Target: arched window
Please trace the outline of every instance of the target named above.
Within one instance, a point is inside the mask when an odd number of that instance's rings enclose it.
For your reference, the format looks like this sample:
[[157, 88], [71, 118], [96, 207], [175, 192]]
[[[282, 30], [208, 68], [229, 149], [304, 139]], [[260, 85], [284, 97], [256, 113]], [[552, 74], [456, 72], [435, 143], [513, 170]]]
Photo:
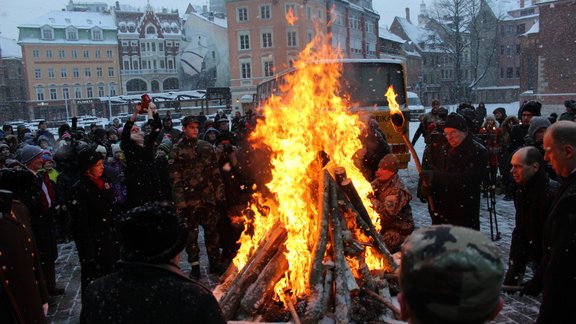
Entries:
[[146, 34], [151, 35], [156, 34], [156, 28], [153, 26], [148, 26], [146, 29]]

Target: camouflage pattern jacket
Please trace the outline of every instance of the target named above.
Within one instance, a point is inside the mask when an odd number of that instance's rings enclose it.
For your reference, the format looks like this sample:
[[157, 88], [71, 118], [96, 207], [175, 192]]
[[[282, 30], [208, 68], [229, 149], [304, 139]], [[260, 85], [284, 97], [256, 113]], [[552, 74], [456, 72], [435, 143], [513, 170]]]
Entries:
[[172, 183], [173, 197], [176, 207], [181, 209], [189, 207], [195, 209], [203, 207], [213, 207], [224, 203], [225, 199], [224, 187], [217, 163], [216, 155], [212, 146], [206, 141], [195, 139], [190, 139], [184, 136], [174, 146], [170, 154], [170, 179]]

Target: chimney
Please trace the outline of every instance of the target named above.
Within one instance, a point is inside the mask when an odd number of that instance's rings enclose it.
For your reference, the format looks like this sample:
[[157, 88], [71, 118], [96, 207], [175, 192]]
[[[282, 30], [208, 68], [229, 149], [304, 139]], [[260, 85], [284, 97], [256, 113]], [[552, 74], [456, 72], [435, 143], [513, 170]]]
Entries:
[[525, 6], [525, 0], [520, 0], [520, 8], [524, 8]]
[[115, 5], [116, 10], [120, 10], [120, 5], [118, 0], [117, 2], [116, 0]]
[[204, 13], [208, 12], [208, 8], [207, 5], [203, 5], [202, 8], [202, 9]]
[[410, 15], [410, 8], [407, 7], [405, 10], [406, 12], [406, 19], [409, 21], [407, 22], [411, 22]]

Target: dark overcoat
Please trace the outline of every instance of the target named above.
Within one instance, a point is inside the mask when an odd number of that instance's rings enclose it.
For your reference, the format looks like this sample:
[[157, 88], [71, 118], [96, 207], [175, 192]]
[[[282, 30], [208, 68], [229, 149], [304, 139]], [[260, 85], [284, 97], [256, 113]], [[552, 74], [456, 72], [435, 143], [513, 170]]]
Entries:
[[216, 300], [210, 291], [199, 283], [190, 279], [181, 272], [179, 268], [168, 264], [119, 263], [119, 271], [94, 281], [87, 289], [84, 297], [86, 306], [82, 308], [80, 323], [226, 323]]
[[488, 163], [488, 153], [485, 147], [479, 143], [473, 140], [472, 136], [468, 134], [461, 144], [455, 148], [448, 148], [443, 170], [434, 170], [430, 185], [436, 209], [435, 213], [432, 217], [432, 224], [451, 224], [470, 228], [480, 230], [479, 216], [481, 183]]

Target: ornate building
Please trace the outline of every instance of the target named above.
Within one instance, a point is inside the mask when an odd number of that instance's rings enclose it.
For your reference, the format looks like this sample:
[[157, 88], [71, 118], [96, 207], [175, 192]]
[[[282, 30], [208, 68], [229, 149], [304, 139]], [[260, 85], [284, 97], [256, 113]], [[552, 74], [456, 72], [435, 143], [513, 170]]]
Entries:
[[177, 11], [170, 12], [164, 9], [160, 12], [155, 12], [149, 3], [144, 12], [123, 9], [117, 4], [113, 11], [114, 20], [118, 30], [118, 47], [120, 58], [120, 70], [122, 82], [122, 89], [125, 94], [133, 94], [145, 92], [163, 92], [180, 89], [180, 83], [178, 79], [178, 56], [182, 39], [182, 24]]

